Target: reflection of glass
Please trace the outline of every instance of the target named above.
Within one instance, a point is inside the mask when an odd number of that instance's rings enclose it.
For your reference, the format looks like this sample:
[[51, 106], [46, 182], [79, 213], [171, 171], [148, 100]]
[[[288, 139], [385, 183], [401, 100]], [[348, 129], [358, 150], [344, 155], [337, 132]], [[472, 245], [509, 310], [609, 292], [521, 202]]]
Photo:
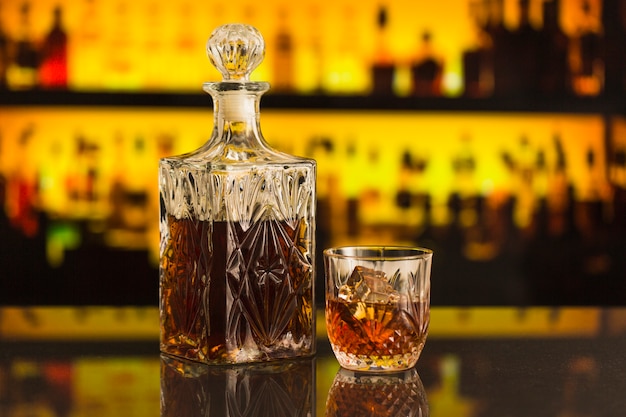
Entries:
[[414, 416], [429, 417], [429, 409], [425, 390], [416, 369], [383, 375], [379, 374], [357, 373], [341, 368], [336, 375], [330, 390], [326, 404], [326, 417], [352, 416], [356, 417], [367, 416], [405, 416], [410, 417]]
[[190, 417], [233, 417], [237, 416], [256, 417], [261, 416], [282, 417], [315, 416], [314, 375], [315, 359], [292, 360], [253, 365], [225, 366], [209, 366], [161, 354], [161, 417], [185, 416]]

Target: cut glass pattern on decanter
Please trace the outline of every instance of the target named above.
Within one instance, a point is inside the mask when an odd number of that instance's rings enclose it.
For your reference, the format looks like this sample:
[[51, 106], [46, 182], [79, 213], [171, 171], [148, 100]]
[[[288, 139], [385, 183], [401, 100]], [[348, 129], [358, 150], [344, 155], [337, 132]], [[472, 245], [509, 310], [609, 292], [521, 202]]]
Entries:
[[204, 363], [228, 363], [255, 362], [312, 355], [315, 351], [314, 294], [315, 161], [275, 151], [267, 145], [261, 134], [259, 122], [259, 99], [269, 87], [267, 83], [249, 81], [250, 72], [262, 61], [264, 50], [263, 37], [251, 26], [236, 24], [222, 26], [215, 30], [206, 44], [210, 59], [223, 73], [223, 82], [207, 83], [203, 87], [214, 99], [214, 124], [212, 136], [200, 149], [180, 156], [164, 158], [159, 163], [160, 219], [160, 293], [161, 351]]

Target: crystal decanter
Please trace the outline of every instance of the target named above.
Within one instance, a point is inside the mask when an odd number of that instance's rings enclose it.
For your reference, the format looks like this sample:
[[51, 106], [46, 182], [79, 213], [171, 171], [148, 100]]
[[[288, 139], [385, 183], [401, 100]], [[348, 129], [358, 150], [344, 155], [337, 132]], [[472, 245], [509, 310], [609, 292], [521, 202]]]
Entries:
[[270, 88], [268, 83], [250, 81], [250, 74], [264, 58], [264, 39], [254, 27], [240, 24], [229, 24], [217, 28], [206, 43], [209, 60], [222, 72], [223, 81], [204, 83], [204, 90], [212, 96], [214, 104], [214, 124], [211, 137], [201, 148], [188, 154], [160, 159], [159, 167], [160, 221], [160, 348], [162, 352], [196, 361], [214, 364], [260, 362], [283, 358], [309, 356], [315, 353], [314, 277], [315, 187], [316, 164], [314, 160], [289, 155], [270, 148], [261, 134], [259, 115], [260, 96]]

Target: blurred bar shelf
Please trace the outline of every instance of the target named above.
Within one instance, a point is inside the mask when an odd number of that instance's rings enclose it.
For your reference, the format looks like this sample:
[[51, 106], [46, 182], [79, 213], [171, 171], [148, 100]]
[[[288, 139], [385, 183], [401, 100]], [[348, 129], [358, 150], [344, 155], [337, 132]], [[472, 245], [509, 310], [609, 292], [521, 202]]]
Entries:
[[[626, 115], [626, 102], [620, 97], [612, 98], [600, 96], [596, 97], [502, 97], [476, 98], [454, 97], [399, 97], [370, 95], [274, 94], [270, 92], [262, 98], [261, 106], [267, 109], [320, 110], [424, 111], [531, 113], [602, 114], [613, 114]], [[0, 95], [0, 106], [40, 106], [63, 107], [79, 106], [108, 107], [203, 108], [211, 109], [212, 104], [210, 96], [202, 92], [195, 93], [132, 91], [84, 91], [29, 90], [25, 91], [3, 91]]]

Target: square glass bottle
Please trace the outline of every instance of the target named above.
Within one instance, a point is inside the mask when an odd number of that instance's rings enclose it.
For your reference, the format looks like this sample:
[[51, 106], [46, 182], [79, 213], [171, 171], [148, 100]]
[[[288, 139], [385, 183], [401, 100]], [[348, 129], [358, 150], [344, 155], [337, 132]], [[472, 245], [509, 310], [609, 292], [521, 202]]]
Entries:
[[260, 33], [250, 25], [230, 24], [216, 28], [207, 43], [207, 52], [211, 61], [223, 75], [223, 81], [206, 83], [203, 89], [212, 96], [214, 104], [214, 125], [211, 137], [201, 148], [188, 154], [160, 159], [159, 167], [160, 215], [160, 348], [162, 352], [205, 363], [245, 363], [308, 356], [315, 353], [314, 271], [315, 199], [316, 164], [314, 160], [290, 155], [272, 149], [262, 137], [259, 119], [260, 96], [270, 88], [268, 82], [250, 82], [249, 76], [264, 57], [264, 42]]

